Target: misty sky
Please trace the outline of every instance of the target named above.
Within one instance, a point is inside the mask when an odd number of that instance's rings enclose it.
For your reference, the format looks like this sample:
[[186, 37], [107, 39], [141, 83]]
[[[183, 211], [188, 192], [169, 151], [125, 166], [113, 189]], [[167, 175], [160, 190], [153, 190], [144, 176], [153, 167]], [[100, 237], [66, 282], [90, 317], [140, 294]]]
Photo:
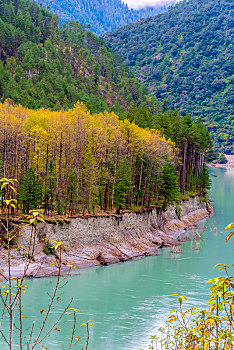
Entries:
[[130, 8], [138, 9], [141, 8], [148, 6], [161, 7], [165, 5], [169, 5], [174, 4], [179, 0], [123, 0], [123, 2], [127, 3]]

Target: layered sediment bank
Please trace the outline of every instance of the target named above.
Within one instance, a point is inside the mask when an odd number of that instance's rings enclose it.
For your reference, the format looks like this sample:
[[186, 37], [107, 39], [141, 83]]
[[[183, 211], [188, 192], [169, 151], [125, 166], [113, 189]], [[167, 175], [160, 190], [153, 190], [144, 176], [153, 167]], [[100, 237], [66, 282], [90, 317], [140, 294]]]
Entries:
[[[43, 248], [48, 241], [58, 241], [66, 243], [66, 248], [62, 253], [62, 270], [65, 271], [68, 269], [67, 265], [75, 265], [77, 269], [109, 264], [121, 262], [147, 255], [156, 255], [159, 249], [162, 247], [179, 245], [178, 237], [183, 233], [185, 229], [193, 225], [198, 221], [203, 219], [212, 214], [212, 207], [204, 202], [201, 198], [194, 197], [177, 205], [169, 206], [164, 212], [160, 209], [156, 208], [140, 210], [133, 212], [126, 212], [121, 215], [89, 216], [71, 218], [69, 222], [42, 223], [38, 224], [34, 258], [27, 272], [27, 277], [44, 277], [58, 274], [56, 266], [49, 266], [52, 262], [56, 262], [56, 257], [53, 255], [47, 255], [43, 252]], [[23, 248], [12, 249], [12, 274], [15, 276], [21, 276], [23, 272], [25, 262], [25, 258], [22, 252]], [[30, 227], [23, 228], [17, 242], [18, 247], [26, 247], [30, 237]], [[3, 275], [7, 277], [7, 253], [2, 248], [1, 253], [0, 268]]]

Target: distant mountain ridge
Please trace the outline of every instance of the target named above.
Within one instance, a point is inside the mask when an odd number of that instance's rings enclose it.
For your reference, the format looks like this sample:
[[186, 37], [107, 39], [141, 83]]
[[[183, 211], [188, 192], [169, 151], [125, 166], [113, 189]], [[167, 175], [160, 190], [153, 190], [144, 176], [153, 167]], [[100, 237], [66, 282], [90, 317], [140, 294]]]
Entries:
[[151, 94], [162, 100], [167, 98], [171, 107], [177, 109], [183, 114], [189, 112], [196, 118], [201, 117], [209, 128], [218, 149], [230, 153], [234, 153], [233, 145], [234, 139], [234, 91], [233, 87], [234, 77], [234, 37], [233, 33], [234, 21], [234, 4], [232, 0], [191, 0], [180, 2], [166, 12], [125, 26], [105, 35], [105, 39], [112, 49], [123, 55], [125, 61], [136, 73], [142, 83], [146, 84]]
[[97, 35], [101, 35], [117, 28], [136, 21], [142, 18], [145, 18], [149, 16], [153, 16], [161, 12], [166, 11], [167, 6], [163, 6], [155, 8], [153, 7], [149, 7], [137, 10], [131, 9], [120, 0], [34, 0], [39, 4], [57, 14], [62, 22], [73, 20], [78, 21], [85, 26], [89, 26], [91, 31]]

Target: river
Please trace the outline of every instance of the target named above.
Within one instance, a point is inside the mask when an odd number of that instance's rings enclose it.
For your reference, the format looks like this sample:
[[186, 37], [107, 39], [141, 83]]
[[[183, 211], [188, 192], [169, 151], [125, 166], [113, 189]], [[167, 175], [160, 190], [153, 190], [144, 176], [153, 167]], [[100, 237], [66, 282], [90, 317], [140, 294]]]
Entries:
[[[68, 284], [63, 291], [62, 299], [53, 313], [58, 314], [73, 295], [75, 307], [85, 312], [78, 317], [78, 324], [91, 319], [95, 327], [91, 330], [89, 350], [134, 350], [146, 348], [150, 335], [157, 333], [157, 329], [164, 324], [171, 310], [177, 306], [176, 298], [170, 295], [176, 293], [186, 295], [188, 299], [188, 306], [203, 307], [208, 299], [208, 286], [206, 281], [219, 273], [213, 268], [215, 264], [222, 262], [232, 265], [233, 261], [233, 237], [228, 245], [225, 241], [226, 234], [223, 230], [225, 226], [234, 220], [234, 169], [223, 169], [219, 168], [210, 170], [213, 186], [210, 192], [215, 212], [214, 216], [200, 222], [196, 230], [200, 233], [206, 230], [202, 234], [202, 240], [183, 243], [181, 254], [171, 254], [171, 248], [161, 249], [159, 255], [109, 266], [82, 270], [75, 276], [69, 277]], [[44, 279], [36, 279], [29, 282], [29, 289], [24, 300], [24, 313], [27, 317], [26, 321], [28, 325], [34, 320], [38, 321], [42, 316], [39, 311], [46, 306], [47, 300], [46, 291], [51, 289], [49, 277]], [[50, 350], [62, 350], [62, 342], [67, 350], [70, 339], [68, 335], [71, 322], [60, 326], [61, 331], [57, 331], [42, 344]], [[79, 326], [76, 336], [80, 335], [82, 340], [85, 336], [83, 327]], [[199, 245], [199, 251], [194, 249]], [[16, 343], [14, 349], [18, 349]], [[4, 349], [3, 344], [0, 349]]]

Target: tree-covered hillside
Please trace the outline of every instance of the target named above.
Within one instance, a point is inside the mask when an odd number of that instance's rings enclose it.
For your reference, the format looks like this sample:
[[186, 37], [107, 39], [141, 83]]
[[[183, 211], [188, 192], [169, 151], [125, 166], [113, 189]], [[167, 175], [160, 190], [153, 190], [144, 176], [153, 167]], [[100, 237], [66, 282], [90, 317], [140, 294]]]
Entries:
[[[128, 70], [119, 56], [106, 47], [102, 39], [97, 38], [80, 24], [74, 21], [59, 27], [58, 17], [47, 12], [35, 3], [27, 0], [0, 0], [0, 165], [0, 177], [17, 178], [19, 182], [17, 190], [19, 202], [22, 210], [27, 212], [31, 206], [44, 208], [45, 212], [56, 213], [93, 212], [97, 209], [105, 211], [110, 210], [133, 209], [158, 205], [164, 207], [169, 203], [200, 193], [204, 195], [209, 184], [209, 179], [205, 164], [205, 156], [210, 150], [210, 139], [206, 128], [200, 120], [196, 123], [187, 114], [184, 119], [177, 111], [166, 111], [168, 105], [146, 95], [146, 89], [141, 87], [137, 79]], [[3, 204], [4, 190], [0, 194]], [[119, 112], [120, 119], [114, 112]]]
[[5, 98], [10, 98], [15, 102], [32, 109], [42, 107], [56, 110], [60, 108], [66, 109], [71, 107], [79, 100], [85, 103], [90, 110], [95, 112], [111, 109], [119, 113], [127, 109], [133, 101], [140, 103], [145, 101], [145, 89], [140, 86], [139, 82], [123, 63], [118, 54], [113, 54], [102, 39], [98, 38], [92, 33], [84, 29], [82, 25], [77, 22], [71, 22], [60, 27], [58, 17], [46, 11], [35, 3], [27, 0], [0, 0], [0, 101], [4, 102]]
[[91, 31], [97, 35], [101, 35], [108, 31], [111, 31], [117, 28], [136, 21], [139, 19], [154, 15], [167, 9], [163, 6], [155, 8], [146, 8], [138, 10], [130, 9], [127, 4], [125, 4], [120, 0], [36, 0], [37, 4], [42, 4], [45, 8], [49, 8], [52, 12], [57, 14], [62, 22], [73, 20], [78, 21], [82, 24], [90, 27]]
[[115, 51], [123, 55], [125, 61], [134, 69], [141, 81], [147, 85], [150, 92], [160, 99], [167, 98], [171, 107], [177, 109], [183, 114], [189, 112], [196, 118], [200, 116], [209, 128], [218, 150], [233, 154], [234, 128], [234, 112], [233, 108], [234, 98], [233, 83], [234, 75], [234, 62], [233, 58], [234, 44], [233, 31], [234, 5], [232, 0], [191, 0], [179, 2], [175, 7], [170, 7], [168, 12], [142, 20], [119, 29], [105, 35], [105, 39]]

